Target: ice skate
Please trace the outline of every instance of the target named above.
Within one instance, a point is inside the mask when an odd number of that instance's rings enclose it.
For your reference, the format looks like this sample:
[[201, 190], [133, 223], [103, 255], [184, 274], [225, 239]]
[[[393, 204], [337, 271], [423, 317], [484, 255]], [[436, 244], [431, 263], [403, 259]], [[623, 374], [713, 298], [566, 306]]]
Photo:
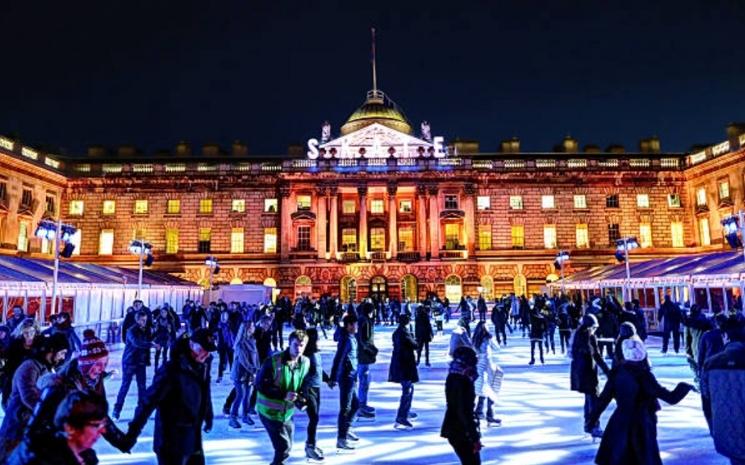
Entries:
[[314, 446], [306, 445], [305, 450], [306, 455], [306, 459], [308, 463], [322, 463], [325, 458], [322, 451], [318, 448]]
[[337, 450], [337, 454], [353, 453], [355, 449], [356, 449], [354, 445], [350, 443], [347, 439], [338, 439], [336, 445]]
[[407, 420], [405, 419], [401, 419], [396, 421], [394, 425], [394, 429], [401, 431], [409, 431], [413, 429], [413, 425]]

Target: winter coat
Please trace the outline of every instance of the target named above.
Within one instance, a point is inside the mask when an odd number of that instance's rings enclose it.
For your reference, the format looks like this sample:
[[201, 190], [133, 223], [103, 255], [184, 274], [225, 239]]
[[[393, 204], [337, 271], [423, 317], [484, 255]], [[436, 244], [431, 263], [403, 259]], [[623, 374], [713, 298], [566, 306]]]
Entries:
[[136, 325], [131, 328], [127, 332], [125, 348], [122, 357], [122, 366], [146, 366], [150, 349], [152, 346], [148, 332]]
[[358, 330], [356, 336], [358, 344], [358, 362], [361, 364], [375, 364], [378, 350], [374, 343], [374, 324], [367, 316], [367, 314], [361, 314], [358, 320]]
[[696, 317], [684, 318], [684, 324], [686, 327], [685, 337], [686, 347], [686, 353], [689, 359], [695, 363], [698, 359], [700, 341], [704, 333], [711, 328], [711, 324], [704, 314], [700, 314]]
[[703, 367], [710, 358], [720, 353], [724, 350], [724, 343], [722, 330], [718, 328], [715, 328], [708, 331], [702, 335], [699, 343], [697, 363], [697, 367]]
[[406, 381], [419, 382], [418, 372], [416, 364], [415, 351], [417, 347], [417, 342], [406, 325], [399, 325], [392, 335], [393, 345], [388, 380], [390, 382], [401, 383]]
[[543, 315], [538, 312], [534, 312], [530, 317], [530, 327], [529, 336], [532, 341], [542, 341], [545, 333], [547, 329], [547, 323], [546, 319]]
[[350, 379], [356, 379], [358, 371], [358, 344], [355, 336], [350, 336], [348, 332], [342, 328], [339, 334], [337, 349], [333, 362], [330, 376], [333, 381], [340, 382]]
[[186, 456], [202, 451], [202, 425], [211, 428], [213, 419], [210, 385], [209, 360], [202, 364], [193, 361], [190, 354], [189, 341], [181, 338], [175, 345], [173, 357], [161, 369], [156, 372], [151, 385], [146, 391], [142, 405], [137, 407], [134, 417], [129, 426], [130, 433], [139, 434], [153, 411], [157, 409], [154, 426], [153, 450], [159, 455]]
[[27, 349], [24, 344], [24, 340], [21, 336], [20, 338], [11, 338], [6, 354], [6, 362], [3, 371], [2, 386], [2, 398], [7, 402], [9, 399], [11, 394], [13, 377], [18, 368], [26, 359], [30, 358], [32, 351], [31, 349]]
[[474, 382], [468, 377], [463, 374], [455, 373], [451, 371], [446, 378], [445, 390], [446, 398], [446, 410], [441, 429], [441, 436], [456, 442], [477, 443], [480, 439], [479, 422], [475, 413], [475, 397]]
[[581, 327], [574, 334], [574, 339], [571, 351], [572, 360], [570, 366], [571, 390], [589, 394], [597, 395], [598, 391], [598, 385], [597, 366], [600, 366], [607, 375], [610, 371], [599, 352], [597, 340], [594, 334], [589, 334], [588, 330]]
[[704, 365], [701, 380], [701, 392], [704, 411], [717, 452], [731, 459], [736, 459], [741, 462], [745, 461], [745, 391], [743, 387], [745, 383], [745, 345], [741, 342], [729, 342], [722, 352], [709, 358]]
[[476, 368], [478, 376], [474, 383], [474, 388], [477, 396], [484, 396], [489, 397], [496, 402], [496, 396], [501, 386], [501, 379], [503, 376], [503, 371], [494, 360], [498, 348], [494, 338], [484, 339], [480, 347], [477, 348], [477, 354], [478, 360]]
[[658, 320], [663, 322], [664, 331], [671, 331], [674, 329], [678, 329], [680, 325], [682, 317], [680, 309], [676, 304], [671, 301], [667, 300], [661, 306], [658, 313]]
[[71, 324], [68, 322], [52, 326], [47, 333], [51, 335], [56, 334], [62, 334], [67, 340], [69, 349], [67, 351], [65, 360], [68, 361], [72, 358], [73, 354], [80, 351], [82, 343]]
[[586, 426], [595, 424], [612, 399], [616, 399], [616, 408], [609, 420], [602, 438], [595, 460], [598, 465], [662, 465], [657, 440], [657, 423], [656, 412], [660, 409], [657, 398], [673, 405], [681, 401], [691, 389], [690, 385], [680, 382], [674, 390], [670, 391], [659, 384], [649, 368], [646, 361], [641, 362], [624, 362], [614, 369], [600, 396], [597, 406], [588, 418]]
[[[65, 438], [61, 435], [53, 435], [34, 442], [23, 441], [10, 456], [7, 465], [82, 465], [67, 444]], [[94, 450], [88, 449], [80, 454], [83, 461], [83, 465], [94, 465], [98, 464], [98, 460]]]
[[433, 335], [432, 325], [431, 324], [428, 313], [424, 307], [420, 307], [416, 313], [415, 322], [415, 333], [417, 342], [420, 344], [427, 342], [431, 342]]
[[245, 335], [242, 339], [238, 340], [233, 348], [234, 350], [234, 362], [231, 368], [231, 380], [236, 383], [249, 381], [254, 378], [260, 367], [260, 363], [255, 339], [251, 336]]
[[454, 352], [457, 348], [461, 346], [472, 347], [473, 345], [470, 337], [466, 329], [460, 326], [456, 326], [452, 331], [451, 336], [449, 347], [449, 354], [452, 358]]

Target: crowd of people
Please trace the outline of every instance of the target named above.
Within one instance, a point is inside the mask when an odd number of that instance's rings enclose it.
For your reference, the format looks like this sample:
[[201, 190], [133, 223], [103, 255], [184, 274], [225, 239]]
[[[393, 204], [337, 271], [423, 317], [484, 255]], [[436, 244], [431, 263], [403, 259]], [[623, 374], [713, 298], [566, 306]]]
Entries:
[[[294, 417], [299, 411], [309, 417], [304, 449], [308, 461], [322, 462], [326, 456], [316, 442], [323, 382], [339, 394], [336, 449], [341, 453], [353, 453], [360, 438], [351, 427], [355, 421], [376, 421], [376, 410], [369, 402], [372, 366], [378, 362], [375, 327], [394, 326], [387, 381], [400, 385], [401, 392], [393, 429], [410, 431], [418, 416], [411, 408], [420, 368], [431, 366], [429, 344], [455, 314], [457, 322], [449, 337], [449, 367], [444, 387], [447, 404], [441, 429], [462, 464], [480, 464], [481, 425], [500, 426], [497, 403], [505, 373], [497, 362], [499, 348], [508, 344], [508, 335], [530, 339], [530, 366], [548, 354], [559, 352], [571, 358], [568, 386], [585, 397], [583, 430], [602, 441], [595, 461], [599, 464], [661, 464], [656, 437], [657, 398], [675, 405], [692, 390], [701, 391], [702, 407], [717, 449], [735, 464], [745, 464], [745, 445], [740, 434], [745, 427], [745, 403], [739, 394], [745, 375], [745, 353], [742, 310], [735, 302], [730, 313], [706, 314], [696, 305], [681, 305], [667, 297], [658, 311], [663, 340], [662, 352], [684, 350], [691, 369], [691, 383], [681, 383], [670, 391], [656, 381], [647, 352], [647, 316], [636, 301], [621, 303], [612, 295], [594, 297], [585, 302], [564, 296], [502, 296], [489, 308], [483, 296], [462, 298], [453, 309], [447, 300], [431, 294], [419, 302], [372, 298], [343, 303], [333, 296], [301, 297], [293, 303], [284, 295], [273, 304], [255, 305], [220, 300], [204, 305], [188, 300], [179, 313], [166, 303], [151, 311], [139, 299], [128, 309], [121, 325], [122, 343], [121, 384], [110, 413], [104, 385], [114, 372], [108, 370], [109, 348], [90, 328], [79, 339], [67, 313], [54, 314], [51, 327], [43, 331], [20, 307], [13, 308], [0, 332], [0, 384], [5, 415], [0, 430], [0, 464], [93, 464], [96, 460], [93, 445], [100, 436], [122, 452], [130, 452], [152, 413], [156, 411], [153, 446], [159, 464], [197, 465], [205, 463], [202, 434], [212, 429], [215, 419], [211, 386], [228, 378], [232, 388], [221, 409], [231, 429], [261, 424], [274, 448], [273, 465], [286, 463], [294, 442]], [[133, 417], [125, 429], [117, 426], [133, 379], [137, 386], [137, 401]], [[319, 350], [319, 336], [335, 340], [337, 349], [326, 366]], [[614, 398], [617, 406], [604, 431], [600, 425], [600, 416]], [[147, 368], [154, 367], [152, 382], [147, 386]], [[598, 371], [605, 373], [606, 381], [602, 388]]]

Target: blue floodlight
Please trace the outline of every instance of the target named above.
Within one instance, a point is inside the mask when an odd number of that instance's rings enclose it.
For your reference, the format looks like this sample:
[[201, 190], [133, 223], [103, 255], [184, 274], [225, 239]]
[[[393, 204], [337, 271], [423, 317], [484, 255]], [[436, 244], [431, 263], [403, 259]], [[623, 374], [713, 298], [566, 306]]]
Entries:
[[723, 232], [724, 236], [731, 248], [735, 249], [739, 248], [743, 244], [737, 234], [739, 227], [739, 222], [738, 217], [734, 215], [730, 215], [722, 219], [721, 223], [723, 227]]

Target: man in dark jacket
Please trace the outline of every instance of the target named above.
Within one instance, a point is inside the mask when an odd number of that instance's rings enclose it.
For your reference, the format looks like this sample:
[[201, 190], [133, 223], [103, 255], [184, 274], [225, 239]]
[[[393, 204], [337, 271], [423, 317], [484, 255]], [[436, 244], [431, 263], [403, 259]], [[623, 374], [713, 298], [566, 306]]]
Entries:
[[446, 397], [446, 410], [441, 429], [441, 436], [447, 438], [462, 464], [477, 465], [481, 463], [479, 453], [481, 448], [479, 422], [474, 410], [475, 398], [474, 382], [478, 375], [476, 370], [477, 358], [475, 351], [468, 347], [462, 346], [455, 350], [446, 381], [445, 389]]
[[373, 318], [375, 310], [373, 306], [362, 304], [359, 309], [358, 330], [356, 334], [358, 346], [358, 369], [359, 387], [358, 391], [359, 407], [357, 414], [359, 418], [375, 419], [375, 409], [367, 404], [370, 381], [370, 366], [376, 362], [376, 358], [378, 351], [374, 343], [374, 326]]
[[403, 430], [409, 430], [414, 427], [408, 420], [414, 393], [414, 383], [419, 381], [415, 357], [415, 351], [417, 347], [417, 341], [409, 330], [410, 318], [406, 315], [401, 315], [399, 319], [399, 325], [392, 335], [393, 345], [388, 381], [401, 384], [402, 393], [394, 427]]
[[142, 404], [146, 388], [146, 367], [149, 355], [150, 348], [155, 346], [150, 340], [149, 333], [147, 327], [149, 312], [141, 309], [136, 315], [135, 324], [127, 332], [125, 347], [122, 359], [122, 381], [115, 405], [112, 414], [112, 418], [119, 419], [121, 411], [133, 378], [133, 376], [136, 380], [138, 391], [138, 406]]
[[415, 332], [417, 343], [417, 352], [416, 364], [419, 365], [421, 357], [422, 349], [425, 353], [425, 365], [430, 368], [429, 351], [429, 345], [433, 337], [433, 332], [430, 320], [430, 307], [428, 301], [425, 305], [419, 306], [416, 312], [415, 321]]
[[202, 425], [206, 433], [212, 429], [213, 413], [211, 400], [209, 363], [206, 363], [211, 353], [216, 350], [214, 338], [206, 329], [197, 329], [188, 339], [183, 337], [175, 343], [171, 359], [156, 373], [152, 383], [129, 425], [128, 433], [129, 447], [133, 445], [153, 411], [157, 409], [154, 428], [153, 449], [158, 459], [158, 465], [203, 465], [205, 461], [202, 445]]
[[486, 302], [483, 296], [483, 295], [480, 294], [477, 301], [477, 307], [480, 321], [486, 321], [487, 307]]
[[680, 347], [680, 326], [682, 317], [680, 309], [677, 304], [673, 303], [669, 295], [666, 295], [663, 303], [659, 310], [658, 317], [658, 321], [663, 322], [663, 335], [662, 352], [663, 354], [667, 353], [670, 336], [671, 331], [673, 335], [673, 345], [676, 355], [679, 351]]
[[713, 328], [705, 332], [700, 338], [698, 350], [697, 366], [702, 369], [708, 359], [721, 352], [724, 350], [724, 340], [725, 336], [724, 329], [726, 327], [728, 319], [726, 315], [720, 312], [713, 320]]
[[[599, 365], [605, 374], [609, 376], [610, 370], [599, 352], [595, 331], [598, 326], [597, 320], [594, 315], [588, 314], [583, 317], [581, 325], [575, 332], [571, 349], [572, 362], [570, 366], [571, 390], [580, 392], [585, 395], [584, 414], [585, 424], [588, 425], [590, 416], [598, 401], [598, 378], [597, 369]], [[594, 436], [598, 437], [602, 436], [602, 431], [599, 426], [599, 422], [595, 422], [585, 427], [585, 432], [590, 433]]]
[[357, 331], [357, 317], [352, 313], [348, 313], [343, 319], [343, 328], [339, 335], [337, 350], [334, 359], [330, 376], [329, 387], [333, 388], [338, 382], [340, 390], [340, 408], [338, 416], [337, 449], [351, 450], [356, 448], [349, 442], [358, 440], [357, 436], [349, 432], [352, 420], [357, 412], [359, 405], [356, 389], [358, 370], [358, 343], [355, 335]]

